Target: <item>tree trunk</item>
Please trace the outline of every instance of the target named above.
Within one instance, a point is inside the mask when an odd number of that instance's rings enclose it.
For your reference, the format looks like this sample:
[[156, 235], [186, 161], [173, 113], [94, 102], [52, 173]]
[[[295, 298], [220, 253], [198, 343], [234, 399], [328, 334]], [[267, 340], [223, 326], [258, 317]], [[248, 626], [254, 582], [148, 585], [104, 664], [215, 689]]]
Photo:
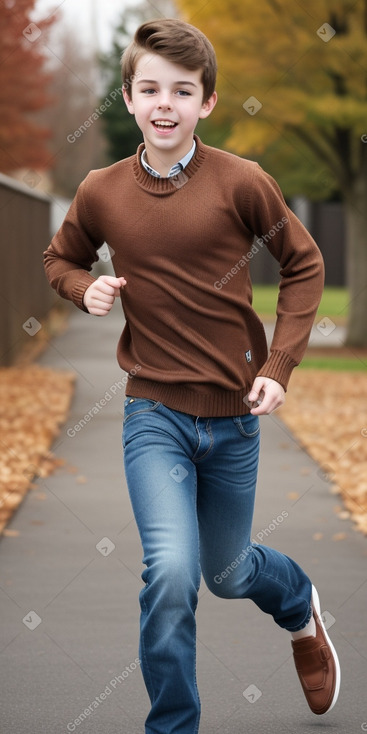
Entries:
[[367, 143], [365, 143], [362, 155], [364, 160], [359, 176], [355, 179], [347, 197], [346, 204], [347, 248], [347, 282], [349, 290], [349, 308], [346, 339], [345, 344], [352, 347], [367, 347]]

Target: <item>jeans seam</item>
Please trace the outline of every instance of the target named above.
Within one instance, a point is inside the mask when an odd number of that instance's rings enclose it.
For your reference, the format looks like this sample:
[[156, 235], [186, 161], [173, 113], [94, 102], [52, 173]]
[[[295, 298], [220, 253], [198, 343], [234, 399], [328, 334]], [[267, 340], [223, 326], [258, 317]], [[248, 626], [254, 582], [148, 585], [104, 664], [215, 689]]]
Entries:
[[206, 423], [206, 429], [210, 437], [210, 444], [208, 448], [203, 455], [196, 459], [195, 457], [198, 453], [200, 448], [201, 442], [201, 438], [200, 433], [198, 429], [197, 421], [200, 420], [198, 416], [195, 421], [195, 426], [197, 434], [199, 439], [199, 443], [192, 458], [192, 462], [198, 462], [205, 458], [212, 449], [214, 442], [213, 436], [210, 425], [210, 417]]
[[[194, 634], [193, 638], [194, 654], [194, 682], [198, 705], [198, 710], [195, 727], [194, 734], [198, 734], [201, 714], [201, 708], [199, 692], [197, 681], [197, 630], [196, 613], [199, 599], [198, 598], [198, 593], [200, 585], [201, 577], [200, 550], [200, 530], [198, 527], [197, 538], [197, 557], [199, 566], [198, 571], [196, 603], [194, 614]], [[197, 475], [195, 471], [195, 493], [197, 498], [197, 492], [198, 484]], [[197, 521], [198, 524], [198, 518]]]
[[[151, 704], [155, 701], [154, 687], [150, 670], [146, 653], [145, 644], [144, 633], [142, 633], [140, 637], [141, 641], [141, 646], [142, 656], [144, 660], [144, 664], [145, 670], [149, 677], [149, 683], [151, 694], [148, 692], [151, 699]], [[144, 607], [144, 613], [146, 617], [148, 614], [145, 598], [141, 597], [141, 606]], [[144, 589], [143, 591], [143, 592], [147, 589]]]
[[161, 403], [157, 400], [152, 407], [148, 408], [144, 408], [144, 409], [137, 410], [124, 416], [123, 423], [126, 424], [128, 420], [134, 416], [145, 413], [149, 413], [153, 412], [159, 407]]
[[241, 422], [241, 417], [237, 416], [233, 416], [232, 418], [235, 425], [241, 435], [246, 438], [253, 438], [257, 436], [259, 434], [260, 430], [260, 425], [258, 425], [258, 427], [255, 432], [250, 433], [246, 432]]

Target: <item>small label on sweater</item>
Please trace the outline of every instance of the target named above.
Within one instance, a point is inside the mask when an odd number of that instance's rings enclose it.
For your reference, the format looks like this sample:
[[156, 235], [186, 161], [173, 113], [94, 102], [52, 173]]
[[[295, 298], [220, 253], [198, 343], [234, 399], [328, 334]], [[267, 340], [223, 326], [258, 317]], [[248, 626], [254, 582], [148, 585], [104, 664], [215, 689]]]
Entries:
[[252, 361], [252, 357], [251, 350], [248, 350], [245, 354], [247, 363], [250, 363]]

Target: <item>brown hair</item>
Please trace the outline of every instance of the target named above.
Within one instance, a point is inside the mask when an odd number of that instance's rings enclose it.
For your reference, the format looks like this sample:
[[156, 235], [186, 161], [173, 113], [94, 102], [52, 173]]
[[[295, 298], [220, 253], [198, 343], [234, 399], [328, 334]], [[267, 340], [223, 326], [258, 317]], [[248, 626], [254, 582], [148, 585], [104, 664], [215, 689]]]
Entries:
[[203, 102], [207, 101], [213, 93], [215, 89], [217, 66], [214, 48], [205, 35], [195, 27], [181, 20], [170, 18], [147, 21], [136, 30], [133, 40], [127, 47], [122, 55], [121, 62], [121, 70], [124, 89], [129, 93], [134, 76], [138, 59], [145, 53], [152, 53], [157, 54], [171, 62], [191, 70], [202, 69], [201, 81], [204, 89]]

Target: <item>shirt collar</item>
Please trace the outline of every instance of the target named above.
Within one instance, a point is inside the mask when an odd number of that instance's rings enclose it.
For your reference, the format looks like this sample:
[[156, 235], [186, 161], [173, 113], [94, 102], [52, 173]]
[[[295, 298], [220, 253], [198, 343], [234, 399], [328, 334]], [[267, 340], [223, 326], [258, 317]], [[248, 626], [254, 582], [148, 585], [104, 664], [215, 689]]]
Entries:
[[[193, 144], [189, 152], [177, 163], [172, 166], [167, 176], [169, 178], [178, 175], [188, 164], [192, 158], [195, 152], [196, 146], [196, 142], [197, 141], [193, 140]], [[146, 171], [157, 178], [161, 177], [159, 173], [147, 163], [146, 158], [146, 149], [143, 149], [141, 156], [141, 162]]]

